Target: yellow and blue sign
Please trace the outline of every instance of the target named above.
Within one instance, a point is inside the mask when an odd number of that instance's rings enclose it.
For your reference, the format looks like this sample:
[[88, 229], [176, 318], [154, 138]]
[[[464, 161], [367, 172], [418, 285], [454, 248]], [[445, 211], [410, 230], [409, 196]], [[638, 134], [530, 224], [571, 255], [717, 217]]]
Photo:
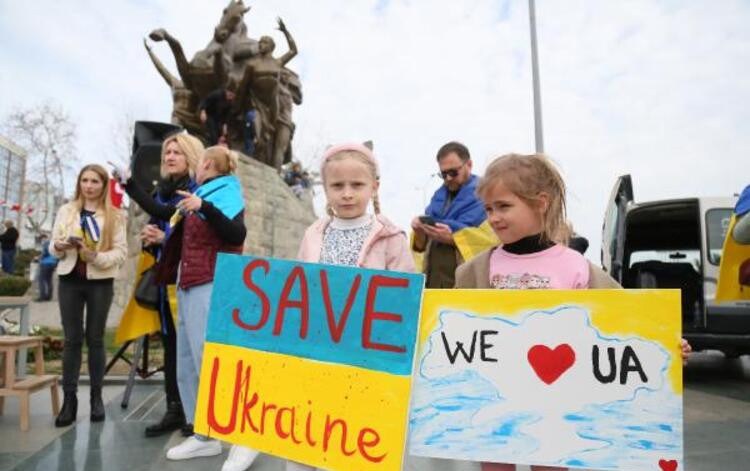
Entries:
[[412, 371], [418, 328], [423, 279], [420, 275], [225, 254], [219, 254], [206, 337], [195, 421], [195, 432], [230, 442], [251, 447], [267, 453], [330, 470], [401, 470], [405, 445]]
[[683, 447], [682, 368], [680, 348], [681, 318], [679, 290], [427, 290], [424, 299], [410, 422], [410, 453], [414, 455], [462, 460], [513, 463], [604, 470], [684, 470]]

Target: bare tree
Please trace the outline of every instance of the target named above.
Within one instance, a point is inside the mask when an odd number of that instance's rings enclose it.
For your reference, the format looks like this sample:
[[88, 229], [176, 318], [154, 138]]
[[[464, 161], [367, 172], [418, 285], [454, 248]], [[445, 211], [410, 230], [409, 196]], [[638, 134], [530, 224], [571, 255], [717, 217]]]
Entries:
[[66, 178], [73, 173], [79, 160], [76, 150], [76, 126], [62, 106], [50, 101], [32, 107], [15, 109], [3, 119], [3, 129], [13, 140], [26, 149], [28, 154], [26, 178], [38, 185], [26, 185], [37, 188], [28, 195], [40, 206], [34, 208], [34, 212], [28, 215], [29, 229], [38, 234], [47, 221], [54, 217], [57, 207], [61, 204], [62, 196], [66, 195], [65, 185]]
[[125, 166], [129, 165], [131, 157], [133, 145], [133, 138], [136, 118], [135, 117], [136, 113], [133, 110], [129, 109], [124, 111], [118, 120], [114, 122], [111, 128], [111, 132], [113, 145], [111, 162]]

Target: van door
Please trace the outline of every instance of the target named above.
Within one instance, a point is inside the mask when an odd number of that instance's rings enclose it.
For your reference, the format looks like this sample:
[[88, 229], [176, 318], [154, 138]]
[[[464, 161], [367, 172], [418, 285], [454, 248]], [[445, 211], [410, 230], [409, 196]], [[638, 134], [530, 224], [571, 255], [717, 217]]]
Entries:
[[[750, 301], [742, 299], [727, 300], [717, 303], [716, 298], [717, 279], [719, 274], [719, 266], [724, 255], [724, 243], [736, 202], [736, 198], [701, 198], [703, 216], [706, 249], [705, 251], [704, 274], [705, 323], [707, 332], [712, 334], [733, 335], [750, 335]], [[750, 342], [745, 340], [742, 351], [747, 352], [750, 347]], [[738, 354], [739, 350], [723, 348], [725, 352]]]
[[622, 267], [624, 255], [625, 230], [625, 218], [628, 205], [634, 201], [631, 176], [625, 175], [618, 178], [612, 190], [604, 218], [602, 233], [601, 256], [603, 269], [618, 282], [622, 283]]
[[702, 260], [704, 283], [704, 298], [706, 303], [714, 303], [719, 273], [719, 268], [724, 244], [734, 207], [732, 198], [701, 198], [701, 202], [703, 239], [705, 244]]

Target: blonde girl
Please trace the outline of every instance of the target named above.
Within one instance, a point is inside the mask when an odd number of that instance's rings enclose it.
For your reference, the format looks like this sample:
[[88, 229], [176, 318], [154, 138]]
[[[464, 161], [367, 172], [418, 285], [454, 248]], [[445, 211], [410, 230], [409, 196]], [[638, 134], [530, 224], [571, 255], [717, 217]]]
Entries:
[[[177, 380], [186, 418], [194, 418], [195, 412], [203, 349], [216, 261], [220, 252], [241, 253], [246, 233], [244, 221], [244, 202], [240, 180], [234, 175], [238, 165], [238, 155], [224, 146], [214, 146], [206, 149], [196, 165], [195, 178], [199, 186], [193, 194], [183, 190], [175, 191], [183, 198], [176, 203], [176, 208], [182, 216], [178, 223], [173, 217], [173, 234], [167, 241], [163, 255], [168, 259], [179, 257], [179, 273], [177, 297], [178, 301], [177, 350]], [[222, 451], [221, 442], [196, 434], [168, 450], [166, 457], [171, 460], [180, 460], [219, 455]], [[257, 455], [257, 451], [234, 445], [222, 467], [224, 471], [243, 470], [251, 466]]]
[[96, 422], [104, 420], [105, 414], [101, 393], [105, 366], [104, 331], [113, 296], [113, 281], [127, 254], [125, 219], [121, 211], [112, 206], [109, 196], [109, 175], [104, 168], [96, 164], [83, 166], [78, 176], [73, 200], [59, 208], [53, 227], [50, 253], [61, 260], [57, 267], [59, 278], [59, 305], [65, 340], [63, 359], [63, 406], [55, 422], [57, 427], [68, 426], [76, 420], [77, 410], [77, 388], [82, 356], [81, 352], [84, 338], [87, 344], [90, 381], [91, 421]]
[[[321, 172], [327, 203], [327, 216], [318, 220], [308, 228], [301, 243], [297, 259], [302, 261], [406, 272], [415, 272], [415, 265], [409, 249], [405, 232], [396, 226], [380, 213], [380, 205], [377, 192], [379, 188], [379, 173], [377, 163], [371, 150], [362, 144], [354, 143], [345, 143], [328, 148], [323, 156]], [[288, 461], [286, 471], [305, 471], [315, 469], [310, 466]], [[367, 211], [372, 204], [372, 215]]]
[[[604, 289], [621, 288], [618, 284], [599, 268], [590, 263], [579, 253], [566, 246], [570, 235], [570, 227], [566, 221], [566, 188], [560, 173], [546, 156], [538, 154], [529, 155], [507, 154], [494, 160], [487, 168], [477, 188], [477, 193], [484, 203], [488, 221], [503, 245], [484, 252], [458, 268], [456, 272], [456, 288], [537, 289]], [[482, 463], [482, 471], [513, 471], [516, 465], [497, 463]], [[532, 471], [568, 469], [558, 467], [532, 466]], [[687, 356], [691, 347], [683, 341], [683, 357]]]

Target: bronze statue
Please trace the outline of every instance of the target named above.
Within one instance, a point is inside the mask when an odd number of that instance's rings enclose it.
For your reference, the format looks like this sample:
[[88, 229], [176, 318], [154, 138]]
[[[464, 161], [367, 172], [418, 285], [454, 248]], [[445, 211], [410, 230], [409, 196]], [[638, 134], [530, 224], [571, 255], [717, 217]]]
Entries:
[[287, 41], [290, 50], [277, 59], [272, 56], [276, 45], [270, 36], [260, 37], [258, 55], [250, 59], [245, 66], [243, 75], [238, 87], [238, 103], [242, 106], [249, 106], [257, 111], [260, 132], [255, 158], [279, 170], [282, 164], [291, 160], [290, 144], [294, 129], [294, 124], [291, 117], [293, 103], [301, 103], [301, 87], [298, 76], [284, 66], [297, 55], [297, 46], [283, 21], [278, 18], [278, 30], [283, 33]]
[[153, 52], [146, 39], [144, 37], [144, 45], [154, 65], [169, 87], [172, 93], [173, 101], [173, 108], [172, 112], [171, 123], [179, 125], [186, 129], [192, 134], [198, 136], [203, 135], [204, 131], [197, 114], [198, 100], [196, 93], [187, 88], [181, 80], [174, 76], [170, 72]]
[[251, 8], [244, 6], [242, 0], [231, 0], [228, 6], [223, 10], [223, 14], [218, 24], [215, 28], [213, 37], [204, 50], [197, 51], [192, 60], [188, 62], [179, 41], [162, 28], [152, 31], [149, 36], [153, 41], [166, 41], [172, 51], [181, 78], [186, 87], [196, 92], [201, 99], [217, 88], [225, 86], [232, 68], [233, 59], [236, 53], [240, 55], [252, 55], [255, 48], [254, 41], [247, 38], [247, 28], [243, 20], [243, 15]]
[[272, 56], [276, 45], [271, 37], [265, 35], [258, 41], [248, 38], [244, 15], [251, 8], [245, 7], [242, 0], [231, 0], [214, 31], [213, 39], [188, 62], [179, 41], [163, 29], [156, 29], [148, 36], [155, 41], [166, 41], [174, 56], [180, 79], [171, 74], [158, 59], [144, 40], [147, 51], [157, 70], [170, 87], [173, 97], [172, 121], [185, 127], [190, 132], [206, 140], [207, 133], [199, 118], [198, 104], [212, 92], [220, 88], [229, 89], [237, 94], [227, 126], [227, 138], [230, 148], [243, 149], [243, 133], [245, 129], [245, 120], [251, 110], [255, 110], [255, 120], [252, 124], [256, 132], [256, 145], [253, 157], [264, 163], [279, 169], [282, 164], [291, 160], [291, 141], [295, 127], [292, 118], [292, 106], [302, 102], [301, 83], [297, 74], [284, 66], [297, 54], [296, 44], [282, 20], [278, 18], [278, 29], [284, 34], [290, 50], [277, 59]]

